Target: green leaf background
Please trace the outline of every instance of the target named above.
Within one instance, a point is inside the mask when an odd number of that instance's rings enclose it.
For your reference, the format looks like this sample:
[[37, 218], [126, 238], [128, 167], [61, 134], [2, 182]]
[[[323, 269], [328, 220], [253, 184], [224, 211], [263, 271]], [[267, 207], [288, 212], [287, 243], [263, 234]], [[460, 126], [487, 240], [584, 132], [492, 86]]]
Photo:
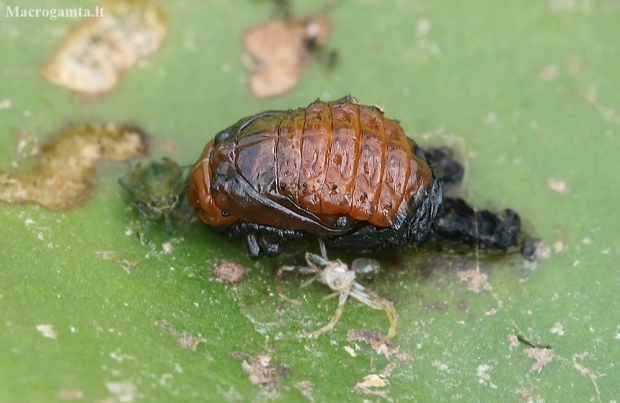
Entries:
[[[0, 18], [0, 100], [10, 99], [10, 107], [0, 110], [0, 169], [7, 171], [17, 146], [16, 133], [24, 130], [43, 140], [70, 122], [93, 121], [134, 122], [153, 136], [152, 158], [168, 155], [183, 164], [193, 163], [207, 140], [240, 118], [262, 110], [295, 108], [318, 98], [334, 99], [350, 92], [363, 103], [379, 104], [423, 145], [453, 145], [469, 167], [465, 195], [476, 206], [496, 209], [511, 207], [521, 213], [528, 234], [542, 238], [551, 251], [550, 259], [529, 266], [517, 255], [480, 261], [492, 289], [474, 293], [457, 278], [457, 267], [476, 267], [475, 256], [411, 249], [394, 256], [379, 254], [385, 271], [370, 288], [393, 299], [401, 320], [395, 341], [412, 360], [384, 359], [365, 344], [346, 341], [347, 330], [360, 328], [387, 333], [385, 314], [350, 301], [336, 329], [314, 340], [298, 337], [325, 324], [334, 312], [336, 300], [320, 300], [330, 292], [319, 284], [300, 290], [301, 276], [286, 275], [284, 291], [305, 303], [298, 308], [275, 296], [275, 267], [299, 261], [305, 250], [318, 250], [315, 240], [298, 242], [277, 260], [249, 261], [241, 243], [231, 243], [194, 222], [185, 241], [179, 223], [170, 239], [161, 222], [151, 225], [151, 244], [144, 246], [125, 230], [141, 231], [140, 219], [116, 181], [127, 171], [127, 164], [104, 161], [97, 166], [96, 190], [87, 202], [67, 212], [52, 212], [35, 205], [0, 205], [0, 402], [44, 402], [68, 400], [67, 391], [81, 391], [83, 402], [148, 401], [389, 401], [581, 401], [612, 402], [620, 400], [620, 230], [620, 159], [620, 4], [617, 0], [461, 1], [346, 1], [328, 13], [334, 27], [329, 46], [340, 53], [334, 70], [311, 62], [294, 91], [275, 99], [257, 100], [247, 90], [241, 38], [244, 31], [273, 17], [268, 1], [190, 1], [162, 2], [170, 20], [169, 37], [160, 52], [124, 75], [118, 88], [95, 102], [80, 102], [78, 95], [45, 82], [38, 70], [76, 20], [69, 19], [7, 18], [3, 9]], [[228, 356], [232, 351], [271, 355], [273, 363], [292, 368], [273, 396], [251, 384], [238, 361]], [[523, 353], [524, 345], [511, 349], [507, 337], [520, 331], [536, 343], [551, 344], [556, 357], [539, 372], [530, 370], [534, 361]], [[360, 394], [352, 389], [367, 374], [381, 372], [391, 361], [396, 363], [384, 389], [389, 398]], [[246, 279], [236, 286], [215, 282], [214, 265], [223, 258], [237, 261], [247, 267]], [[94, 7], [93, 1], [32, 1], [23, 8]], [[294, 1], [294, 15], [303, 16], [318, 10], [319, 5]], [[200, 340], [195, 350], [183, 348], [177, 340], [184, 331]], [[550, 190], [549, 180], [565, 181], [569, 191], [563, 194]], [[58, 338], [44, 338], [36, 325], [51, 324]], [[130, 389], [128, 394], [114, 393], [113, 382]], [[312, 387], [306, 396], [300, 390], [301, 381]], [[560, 240], [565, 248], [556, 254], [553, 245]], [[173, 141], [173, 149], [162, 147], [165, 139]], [[161, 246], [168, 241], [173, 245], [169, 254]], [[348, 261], [357, 256], [332, 253]], [[343, 347], [355, 348], [354, 358]]]

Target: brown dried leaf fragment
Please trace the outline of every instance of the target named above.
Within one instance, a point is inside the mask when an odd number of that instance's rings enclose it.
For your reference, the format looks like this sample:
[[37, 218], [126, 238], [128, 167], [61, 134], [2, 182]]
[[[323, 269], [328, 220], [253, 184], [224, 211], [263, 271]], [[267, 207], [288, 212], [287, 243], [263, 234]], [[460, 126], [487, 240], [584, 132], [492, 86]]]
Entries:
[[383, 355], [389, 360], [390, 355], [398, 352], [399, 346], [388, 341], [385, 341], [385, 336], [379, 333], [374, 332], [365, 330], [359, 330], [353, 329], [348, 331], [347, 336], [347, 341], [363, 341], [371, 345], [374, 350], [379, 354]]
[[99, 160], [104, 158], [122, 161], [147, 154], [147, 135], [140, 129], [130, 125], [108, 123], [104, 124], [95, 124], [83, 123], [69, 126], [38, 148], [34, 154], [37, 158], [33, 165], [27, 168], [21, 167], [12, 171], [0, 174], [0, 200], [10, 203], [34, 202], [53, 210], [66, 210], [74, 207], [85, 200], [94, 187], [95, 165]]
[[233, 352], [228, 355], [234, 359], [240, 358], [244, 359], [242, 366], [243, 370], [248, 374], [251, 382], [263, 388], [271, 390], [279, 386], [279, 378], [288, 376], [290, 372], [290, 367], [283, 365], [276, 365], [270, 364], [271, 357], [268, 355], [261, 355], [254, 357], [248, 354], [241, 352]]
[[247, 66], [251, 73], [249, 80], [250, 89], [255, 96], [259, 98], [272, 97], [286, 93], [297, 85], [300, 72], [307, 62], [309, 53], [321, 47], [326, 43], [331, 31], [331, 26], [327, 18], [322, 14], [304, 19], [279, 21], [271, 21], [249, 30], [243, 38], [244, 45], [252, 60]]
[[221, 260], [217, 265], [215, 269], [216, 275], [216, 281], [222, 282], [224, 281], [232, 283], [236, 283], [241, 281], [244, 277], [245, 273], [245, 267], [240, 264], [236, 262], [225, 260]]
[[41, 73], [49, 82], [76, 91], [92, 95], [102, 94], [115, 88], [122, 73], [136, 64], [139, 60], [147, 57], [159, 50], [167, 34], [168, 28], [168, 20], [163, 8], [150, 0], [104, 0], [98, 8], [103, 9], [103, 16], [90, 18], [82, 22], [70, 31], [54, 54], [41, 68]]

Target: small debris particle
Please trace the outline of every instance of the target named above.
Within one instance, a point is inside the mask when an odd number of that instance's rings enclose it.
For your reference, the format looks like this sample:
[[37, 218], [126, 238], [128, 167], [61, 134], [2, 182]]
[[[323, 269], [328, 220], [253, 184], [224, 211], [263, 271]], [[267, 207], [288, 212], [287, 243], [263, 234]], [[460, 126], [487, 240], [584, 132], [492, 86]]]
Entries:
[[449, 368], [448, 365], [447, 365], [443, 363], [438, 360], [435, 360], [432, 365], [436, 367], [437, 369], [441, 371], [445, 371]]
[[369, 388], [378, 388], [385, 387], [386, 383], [379, 375], [375, 374], [369, 374], [364, 377], [362, 382], [356, 383], [354, 390], [361, 393], [366, 394], [378, 396], [385, 398], [387, 398], [387, 392], [383, 391], [373, 390]]
[[520, 345], [519, 344], [518, 336], [513, 334], [507, 337], [507, 341], [509, 342], [510, 348], [511, 350], [516, 348]]
[[546, 66], [539, 72], [538, 76], [538, 80], [545, 82], [551, 82], [557, 79], [559, 71], [559, 67], [555, 64], [551, 64], [547, 66]]
[[487, 279], [487, 275], [478, 269], [470, 269], [464, 270], [457, 271], [457, 276], [460, 282], [468, 282], [468, 290], [478, 293], [483, 289], [484, 289], [488, 286]]
[[491, 377], [491, 376], [488, 371], [492, 368], [487, 364], [480, 364], [477, 369], [477, 373], [479, 384], [483, 385], [487, 385], [494, 389], [498, 388], [499, 387], [490, 381]]
[[563, 336], [564, 334], [563, 325], [560, 323], [555, 323], [553, 327], [550, 330], [550, 332], [554, 334], [558, 334], [559, 336]]
[[117, 255], [116, 252], [110, 251], [96, 251], [94, 252], [97, 258], [104, 260], [110, 260], [116, 258]]
[[27, 159], [25, 158], [35, 156], [40, 152], [39, 140], [37, 137], [30, 135], [30, 133], [26, 131], [20, 131], [17, 135], [18, 144], [17, 146], [17, 150], [12, 160], [11, 165], [14, 168], [18, 168], [22, 160]]
[[432, 302], [428, 301], [430, 302], [424, 302], [423, 305], [423, 309], [428, 310], [436, 310], [443, 311], [447, 309], [447, 305], [446, 303], [442, 301]]
[[558, 241], [554, 243], [553, 248], [555, 253], [557, 254], [561, 252], [565, 249], [565, 243], [562, 241]]
[[131, 274], [131, 270], [139, 264], [140, 262], [139, 260], [133, 261], [129, 261], [126, 259], [120, 259], [122, 260], [118, 261], [119, 264], [124, 270], [127, 274]]
[[569, 189], [568, 185], [563, 181], [552, 179], [548, 179], [548, 186], [550, 190], [559, 194], [564, 194], [568, 193]]
[[490, 316], [494, 315], [498, 312], [496, 308], [492, 308], [491, 310], [485, 312], [485, 316]]
[[540, 245], [538, 249], [537, 250], [537, 259], [540, 260], [545, 260], [549, 259], [550, 255], [551, 255], [550, 250], [550, 248], [544, 245]]
[[351, 355], [351, 357], [356, 357], [356, 353], [355, 351], [352, 347], [348, 346], [344, 346], [343, 349]]
[[487, 126], [489, 125], [496, 124], [498, 119], [496, 114], [492, 112], [489, 112], [487, 115], [482, 118], [482, 121], [483, 125]]
[[69, 32], [53, 55], [41, 68], [42, 75], [51, 83], [76, 91], [91, 95], [97, 95], [105, 93], [116, 87], [122, 73], [134, 66], [138, 61], [155, 53], [162, 45], [168, 30], [168, 21], [164, 10], [158, 5], [150, 0], [104, 0], [99, 8], [105, 10], [104, 15], [98, 18], [88, 18], [79, 24]]
[[178, 337], [178, 343], [182, 346], [180, 347], [190, 349], [195, 352], [197, 345], [201, 342], [206, 342], [205, 338], [194, 336], [187, 332], [181, 332], [175, 329], [170, 323], [165, 320], [155, 321], [155, 325], [159, 326], [170, 331], [171, 334]]
[[290, 367], [283, 365], [276, 365], [270, 364], [271, 357], [268, 355], [261, 355], [254, 357], [248, 354], [241, 352], [233, 352], [228, 355], [234, 359], [240, 358], [244, 359], [242, 366], [243, 370], [248, 374], [251, 382], [265, 389], [272, 390], [279, 386], [279, 378], [288, 376], [290, 372]]
[[593, 0], [547, 0], [545, 3], [551, 12], [558, 13], [564, 12], [581, 13], [586, 14], [592, 11]]
[[0, 110], [9, 109], [12, 107], [12, 103], [10, 99], [4, 99], [4, 100], [0, 102]]
[[411, 354], [407, 353], [397, 353], [396, 356], [396, 358], [400, 361], [404, 362], [408, 362], [413, 360], [413, 356]]
[[570, 59], [568, 67], [569, 71], [572, 75], [576, 75], [584, 71], [584, 61], [579, 56], [573, 55]]
[[111, 123], [99, 124], [82, 123], [69, 126], [43, 144], [37, 147], [36, 160], [28, 167], [21, 166], [5, 173], [0, 172], [0, 200], [10, 203], [34, 202], [52, 210], [67, 210], [84, 201], [94, 188], [95, 165], [101, 159], [110, 159], [121, 161], [143, 155], [147, 152], [146, 134], [135, 126]]
[[67, 390], [63, 389], [58, 392], [58, 397], [63, 400], [79, 400], [83, 398], [83, 392], [80, 390]]
[[[110, 353], [110, 357], [115, 360], [121, 363], [127, 360], [135, 360], [135, 357], [125, 354], [123, 354], [121, 350], [117, 348], [117, 350]], [[112, 332], [115, 330], [111, 329], [109, 330]]]
[[532, 371], [540, 372], [545, 365], [551, 361], [554, 355], [553, 351], [549, 349], [545, 348], [531, 348], [523, 350], [523, 351], [527, 356], [536, 360], [536, 361], [531, 367]]
[[397, 363], [395, 362], [391, 362], [393, 363], [390, 363], [383, 369], [379, 375], [384, 379], [390, 377], [393, 370], [397, 365]]
[[160, 320], [162, 321], [156, 321], [155, 324], [162, 327], [162, 328], [170, 330], [171, 332], [175, 331], [173, 327], [170, 323], [165, 320]]
[[417, 26], [417, 30], [420, 35], [425, 36], [430, 30], [432, 25], [430, 20], [425, 19], [421, 19], [420, 21], [419, 19]]
[[592, 242], [591, 238], [587, 237], [582, 240], [582, 242], [583, 244], [588, 245], [592, 244], [593, 240]]
[[330, 34], [331, 28], [330, 24], [326, 17], [319, 15], [305, 19], [278, 21], [271, 21], [250, 30], [245, 34], [243, 41], [245, 47], [251, 58], [247, 66], [251, 73], [249, 80], [250, 89], [255, 96], [259, 98], [272, 97], [286, 93], [297, 85], [301, 69], [306, 65], [310, 51], [316, 50], [324, 46]]
[[107, 382], [106, 387], [110, 393], [116, 395], [117, 401], [120, 403], [129, 403], [133, 402], [136, 397], [137, 391], [136, 386], [129, 382]]
[[216, 281], [223, 282], [237, 283], [244, 279], [245, 271], [245, 267], [238, 263], [233, 261], [225, 260], [221, 260], [217, 265], [215, 269], [216, 275]]
[[162, 244], [162, 248], [164, 252], [164, 253], [169, 254], [172, 252], [172, 243], [170, 242], [166, 242]]
[[420, 19], [417, 24], [417, 47], [421, 50], [425, 52], [436, 58], [441, 57], [442, 51], [438, 44], [433, 42], [428, 39], [428, 35], [432, 27], [432, 22], [427, 19]]
[[47, 324], [40, 324], [42, 325], [37, 325], [36, 328], [45, 338], [56, 339], [57, 339], [58, 333], [54, 330], [53, 325]]
[[575, 260], [573, 263], [573, 267], [577, 267], [578, 266], [580, 262], [579, 260]]
[[533, 402], [532, 397], [533, 399], [533, 389], [521, 389], [523, 390], [518, 390], [519, 396], [522, 399], [529, 403], [529, 402]]
[[295, 385], [295, 386], [302, 394], [303, 395], [311, 401], [309, 402], [315, 402], [314, 398], [312, 394], [312, 389], [313, 385], [312, 382], [308, 381], [303, 381], [296, 384]]
[[183, 332], [178, 341], [182, 348], [190, 349], [195, 352], [197, 345], [202, 341], [187, 332]]
[[382, 387], [386, 386], [386, 383], [379, 375], [375, 374], [370, 374], [366, 376], [365, 375], [363, 382], [362, 382], [364, 386], [369, 387]]
[[347, 341], [363, 341], [371, 345], [374, 350], [379, 354], [383, 355], [389, 360], [390, 355], [398, 352], [399, 346], [390, 342], [385, 342], [385, 337], [379, 333], [374, 332], [365, 330], [357, 330], [353, 329], [348, 331], [347, 336]]
[[459, 300], [456, 305], [457, 309], [463, 311], [467, 312], [469, 309], [469, 305], [468, 301], [464, 300]]
[[543, 244], [541, 238], [532, 238], [528, 237], [525, 242], [522, 248], [522, 256], [526, 259], [530, 261], [542, 260], [546, 260], [550, 255], [550, 248]]

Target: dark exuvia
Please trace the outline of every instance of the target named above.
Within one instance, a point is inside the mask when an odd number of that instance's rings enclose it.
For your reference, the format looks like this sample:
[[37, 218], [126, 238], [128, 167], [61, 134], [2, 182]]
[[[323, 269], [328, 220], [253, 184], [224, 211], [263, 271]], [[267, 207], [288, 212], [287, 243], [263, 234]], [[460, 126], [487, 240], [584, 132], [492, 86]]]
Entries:
[[[441, 191], [441, 200], [426, 199], [439, 206], [436, 216], [430, 231], [421, 231], [421, 238], [412, 242], [404, 236], [405, 227], [401, 227], [399, 232], [393, 227], [385, 229], [374, 228], [369, 226], [351, 236], [325, 240], [325, 244], [330, 247], [351, 250], [360, 250], [359, 245], [371, 245], [371, 249], [390, 248], [390, 245], [397, 245], [398, 240], [408, 240], [402, 246], [418, 243], [430, 236], [444, 240], [485, 248], [507, 249], [516, 245], [521, 226], [520, 218], [517, 212], [511, 209], [506, 209], [497, 213], [486, 210], [476, 210], [461, 198], [445, 196]], [[464, 176], [464, 169], [453, 157], [451, 149], [443, 148], [430, 148], [423, 150], [423, 154], [435, 177], [440, 179], [439, 183], [448, 185], [460, 183]], [[419, 228], [412, 219], [413, 228]], [[421, 209], [421, 215], [425, 216], [425, 209]]]
[[463, 176], [463, 169], [446, 148], [422, 150], [406, 135], [398, 122], [387, 118], [379, 108], [360, 104], [349, 96], [332, 102], [315, 101], [306, 108], [286, 111], [270, 111], [247, 117], [219, 133], [209, 142], [192, 170], [189, 180], [188, 200], [199, 218], [212, 228], [228, 232], [231, 238], [245, 236], [251, 258], [272, 257], [281, 253], [291, 240], [310, 234], [320, 237], [328, 247], [360, 251], [383, 249], [397, 250], [422, 242], [431, 235], [486, 247], [506, 248], [515, 244], [521, 222], [515, 211], [509, 210], [497, 214], [484, 210], [476, 211], [461, 199], [444, 197], [443, 184], [459, 182]]
[[[461, 198], [444, 197], [437, 215], [432, 234], [439, 238], [477, 246], [481, 248], [496, 248], [505, 249], [516, 245], [521, 226], [519, 214], [510, 208], [497, 213], [486, 210], [476, 210]], [[465, 174], [461, 165], [452, 158], [452, 152], [446, 148], [430, 148], [425, 151], [429, 164], [434, 173], [439, 175], [443, 174], [444, 184], [454, 184], [460, 182]]]

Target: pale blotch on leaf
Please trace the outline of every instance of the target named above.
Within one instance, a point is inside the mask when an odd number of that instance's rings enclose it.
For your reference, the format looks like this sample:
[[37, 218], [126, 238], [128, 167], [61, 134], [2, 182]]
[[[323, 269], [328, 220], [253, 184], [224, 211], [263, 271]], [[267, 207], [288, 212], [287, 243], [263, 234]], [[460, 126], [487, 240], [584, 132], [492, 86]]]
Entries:
[[245, 273], [245, 267], [238, 263], [233, 261], [225, 260], [221, 260], [217, 265], [215, 269], [216, 277], [216, 281], [221, 282], [226, 282], [235, 283], [239, 282], [244, 279]]
[[84, 123], [71, 125], [40, 146], [31, 153], [37, 158], [29, 164], [21, 160], [18, 167], [8, 172], [0, 173], [0, 200], [10, 203], [34, 202], [52, 210], [66, 210], [74, 207], [86, 199], [94, 187], [95, 165], [101, 159], [109, 159], [121, 161], [145, 155], [147, 150], [146, 134], [136, 127], [127, 125], [119, 125], [111, 123], [101, 124]]
[[137, 62], [157, 52], [167, 36], [168, 22], [166, 14], [160, 6], [149, 0], [104, 0], [100, 6], [104, 11], [103, 17], [90, 18], [80, 23], [70, 31], [52, 56], [41, 68], [41, 72], [45, 79], [54, 84], [79, 92], [94, 95], [105, 93], [116, 87], [122, 73], [134, 66]]
[[250, 90], [257, 98], [267, 98], [283, 94], [289, 91], [298, 84], [300, 72], [307, 63], [310, 52], [323, 46], [329, 38], [331, 27], [327, 18], [321, 15], [297, 20], [271, 21], [251, 29], [246, 33], [243, 39], [244, 46], [251, 57], [246, 59], [246, 64], [251, 73], [249, 79]]

